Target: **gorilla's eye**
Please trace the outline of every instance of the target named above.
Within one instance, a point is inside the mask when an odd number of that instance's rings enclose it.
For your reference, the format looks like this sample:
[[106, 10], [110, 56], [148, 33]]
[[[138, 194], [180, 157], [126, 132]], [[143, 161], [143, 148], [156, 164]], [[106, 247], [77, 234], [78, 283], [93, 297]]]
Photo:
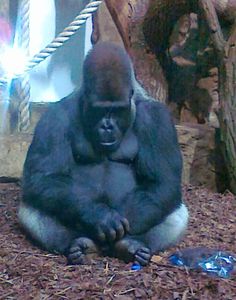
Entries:
[[93, 119], [94, 118], [95, 120], [99, 120], [103, 118], [107, 113], [107, 109], [102, 108], [104, 107], [99, 107], [100, 106], [96, 107], [92, 107], [90, 110], [90, 113]]

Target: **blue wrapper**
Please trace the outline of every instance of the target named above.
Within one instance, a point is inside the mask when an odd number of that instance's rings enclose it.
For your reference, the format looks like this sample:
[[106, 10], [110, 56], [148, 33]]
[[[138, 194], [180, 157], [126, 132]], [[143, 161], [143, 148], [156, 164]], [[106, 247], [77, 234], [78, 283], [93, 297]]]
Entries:
[[229, 278], [234, 269], [234, 267], [236, 264], [236, 258], [226, 253], [220, 251], [208, 259], [204, 261], [198, 263], [199, 267], [201, 267], [204, 271], [215, 274], [216, 275], [222, 278]]
[[236, 267], [236, 257], [226, 252], [218, 251], [210, 249], [200, 247], [193, 249], [185, 249], [174, 254], [169, 257], [169, 261], [174, 265], [179, 266], [186, 266], [192, 269], [199, 269], [207, 273], [217, 276], [221, 278], [229, 278]]

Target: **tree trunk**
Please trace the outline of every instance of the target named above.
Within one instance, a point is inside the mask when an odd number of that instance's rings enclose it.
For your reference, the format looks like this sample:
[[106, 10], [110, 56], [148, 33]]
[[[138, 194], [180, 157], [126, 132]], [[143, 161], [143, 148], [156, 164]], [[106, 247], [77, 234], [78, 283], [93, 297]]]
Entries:
[[105, 0], [106, 4], [121, 36], [126, 49], [132, 59], [136, 75], [136, 77], [151, 96], [156, 99], [162, 102], [166, 102], [167, 96], [167, 83], [162, 69], [158, 60], [157, 59], [155, 54], [149, 49], [143, 29], [143, 23], [150, 5], [149, 0], [145, 1], [141, 0], [118, 0], [120, 1], [112, 0]]
[[224, 58], [221, 62], [220, 69], [220, 82], [221, 80], [220, 89], [220, 99], [221, 107], [220, 114], [221, 136], [224, 148], [225, 159], [226, 159], [229, 176], [230, 186], [231, 191], [236, 195], [236, 22], [230, 36], [226, 44], [224, 54], [225, 52]]
[[[220, 82], [219, 86], [220, 94], [220, 104], [221, 104], [219, 116], [220, 120], [221, 138], [224, 150], [229, 175], [230, 189], [236, 194], [236, 46], [236, 24], [233, 25], [233, 29], [229, 39], [225, 42], [221, 29], [218, 17], [227, 22], [233, 24], [236, 18], [236, 0], [171, 0], [105, 0], [106, 4], [122, 38], [125, 46], [132, 58], [137, 76], [149, 93], [156, 98], [162, 98], [166, 102], [166, 91], [164, 96], [161, 96], [160, 89], [165, 90], [166, 84], [161, 68], [156, 59], [162, 64], [169, 44], [169, 38], [175, 24], [182, 15], [193, 12], [199, 14], [199, 17], [204, 19], [208, 25], [212, 40], [217, 53]], [[149, 83], [153, 81], [153, 86]]]
[[[105, 0], [106, 5], [115, 23], [125, 46], [133, 61], [137, 79], [139, 80], [151, 96], [163, 102], [167, 102], [167, 83], [161, 66], [165, 64], [164, 58], [169, 42], [169, 38], [175, 24], [180, 17], [184, 14], [192, 12], [198, 12], [198, 1], [194, 0], [127, 0]], [[235, 0], [211, 0], [218, 14], [225, 17], [223, 19], [232, 20], [235, 16]]]
[[[219, 71], [220, 83], [219, 87], [220, 93], [220, 109], [219, 114], [222, 146], [228, 171], [230, 190], [236, 194], [236, 19], [235, 21], [229, 37], [227, 41], [225, 41], [216, 12], [211, 0], [200, 0], [199, 2], [204, 16], [205, 16], [215, 49], [217, 54]], [[236, 1], [229, 1], [232, 9], [233, 15], [235, 15]]]

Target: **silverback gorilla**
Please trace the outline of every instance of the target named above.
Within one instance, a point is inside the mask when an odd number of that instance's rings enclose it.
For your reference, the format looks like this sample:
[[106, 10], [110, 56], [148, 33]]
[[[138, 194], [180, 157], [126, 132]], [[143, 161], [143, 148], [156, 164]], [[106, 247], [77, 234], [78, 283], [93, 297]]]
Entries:
[[182, 160], [177, 139], [176, 131], [166, 106], [148, 97], [136, 81], [131, 61], [123, 49], [111, 43], [98, 43], [88, 54], [85, 60], [83, 70], [83, 83], [81, 88], [53, 105], [42, 117], [38, 124], [24, 164], [23, 185], [23, 198], [19, 210], [19, 220], [25, 230], [40, 246], [49, 251], [65, 254], [71, 264], [88, 263], [88, 257], [94, 253], [117, 257], [127, 262], [133, 261], [146, 266], [153, 254], [176, 243], [185, 231], [188, 219], [188, 211], [181, 198], [181, 176]]

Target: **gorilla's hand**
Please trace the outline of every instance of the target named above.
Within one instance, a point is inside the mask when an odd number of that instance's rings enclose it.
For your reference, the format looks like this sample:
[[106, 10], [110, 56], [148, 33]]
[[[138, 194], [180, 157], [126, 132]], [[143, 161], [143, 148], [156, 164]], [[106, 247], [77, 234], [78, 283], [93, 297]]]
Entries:
[[120, 214], [113, 210], [110, 211], [110, 212], [105, 215], [103, 219], [102, 219], [97, 222], [96, 233], [96, 237], [101, 241], [107, 241], [111, 242], [116, 240], [120, 240], [129, 230], [129, 224], [128, 220], [120, 215]]

